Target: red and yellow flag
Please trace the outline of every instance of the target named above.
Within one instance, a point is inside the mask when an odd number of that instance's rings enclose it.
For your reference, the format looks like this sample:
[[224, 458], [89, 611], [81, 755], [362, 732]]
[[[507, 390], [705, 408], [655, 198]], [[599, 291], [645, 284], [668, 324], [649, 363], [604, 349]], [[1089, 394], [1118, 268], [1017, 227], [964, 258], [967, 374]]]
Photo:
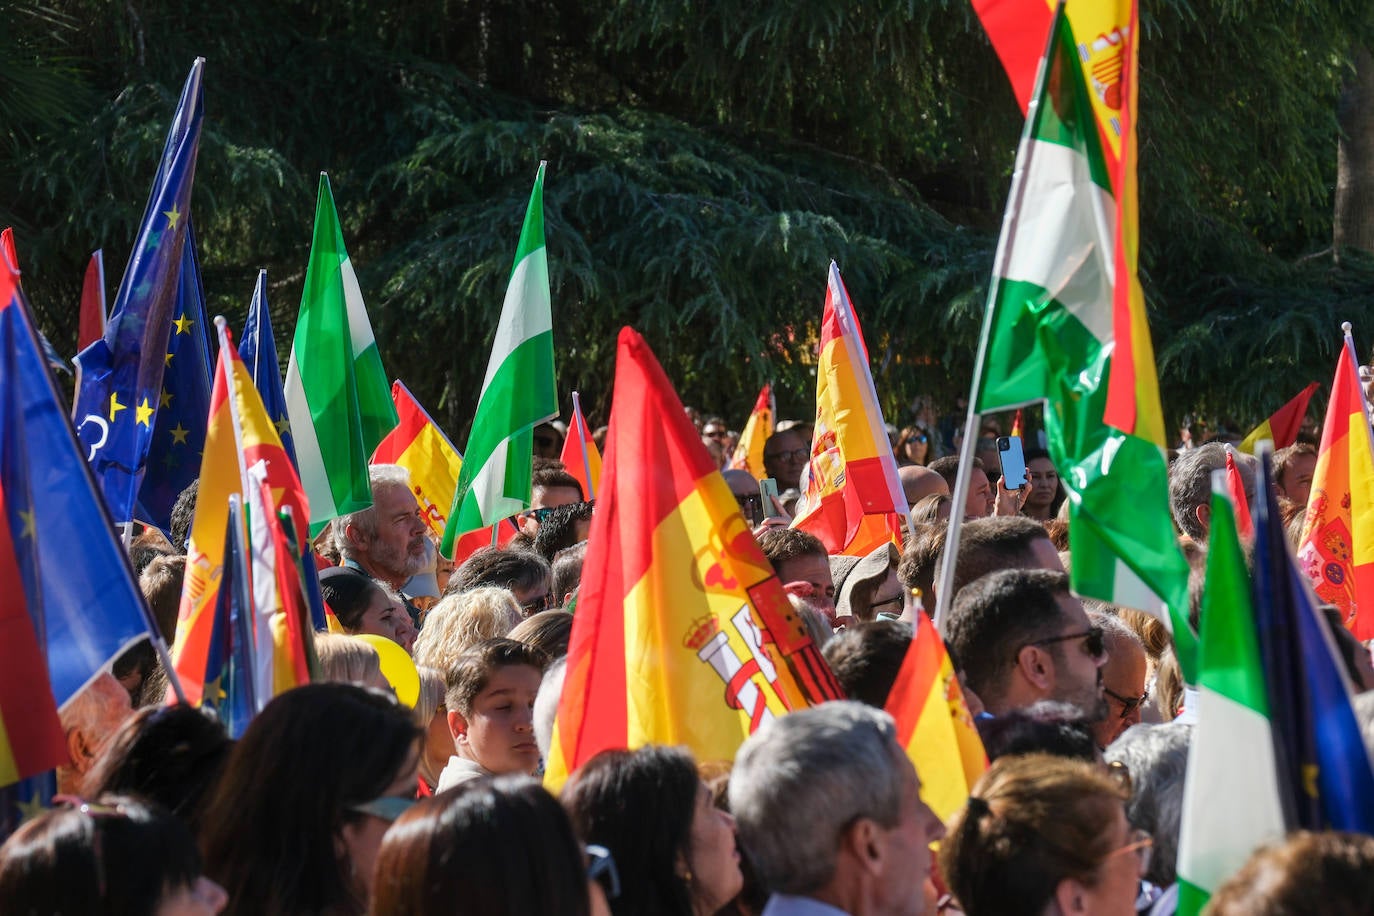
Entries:
[[581, 410], [578, 392], [572, 393], [573, 409], [572, 423], [564, 443], [560, 457], [568, 473], [579, 481], [586, 499], [591, 501], [600, 487], [602, 467], [601, 457]]
[[742, 741], [763, 723], [790, 710], [841, 696], [841, 691], [786, 596], [658, 362], [636, 331], [621, 330], [603, 486], [593, 520], [545, 781], [555, 792], [573, 772], [599, 751], [655, 743], [685, 745], [701, 760], [731, 760]]
[[939, 634], [932, 621], [920, 613], [913, 638], [885, 705], [886, 711], [894, 717], [900, 743], [915, 766], [922, 783], [922, 797], [943, 822], [967, 801], [973, 782], [988, 768], [987, 756], [964, 699], [961, 687]]
[[[461, 456], [442, 431], [401, 381], [395, 380], [390, 391], [400, 423], [378, 444], [371, 458], [372, 464], [394, 464], [404, 468], [410, 473], [411, 487], [419, 505], [422, 517], [434, 538], [441, 538], [446, 521], [446, 511], [452, 504], [462, 464]], [[490, 545], [490, 533], [488, 529], [486, 542]]]
[[772, 435], [776, 417], [776, 410], [770, 384], [763, 387], [747, 420], [728, 467], [732, 469], [744, 470], [760, 480], [766, 476], [763, 454], [766, 441]]
[[818, 367], [817, 408], [810, 462], [802, 474], [801, 493], [793, 526], [817, 536], [831, 554], [865, 556], [888, 541], [900, 545], [900, 519], [909, 512], [877, 398], [861, 329], [836, 265], [831, 263], [823, 316]]
[[1347, 628], [1360, 640], [1374, 638], [1374, 452], [1354, 348], [1348, 323], [1325, 420], [1297, 556], [1321, 600], [1340, 608]]
[[[214, 611], [223, 574], [229, 496], [236, 494], [253, 510], [268, 515], [258, 486], [270, 494], [269, 529], [281, 526], [275, 514], [288, 507], [297, 531], [309, 530], [308, 502], [295, 469], [286, 454], [249, 373], [225, 329], [221, 327], [221, 345], [215, 372], [195, 513], [192, 524], [176, 634], [171, 656], [189, 703], [199, 706], [204, 694], [206, 669], [214, 628]], [[274, 607], [265, 610], [255, 595], [255, 613], [279, 614], [300, 606], [289, 595], [301, 587], [295, 565], [277, 567], [278, 580]], [[275, 646], [275, 652], [255, 651], [256, 658], [275, 656], [287, 664], [289, 687], [301, 676], [293, 660], [308, 656], [307, 649], [283, 643]], [[274, 639], [300, 632], [300, 627], [272, 625]]]
[[1266, 439], [1272, 441], [1274, 449], [1281, 449], [1294, 444], [1306, 417], [1310, 400], [1320, 385], [1314, 381], [1248, 434], [1238, 447], [1240, 451], [1253, 455], [1257, 443]]
[[1247, 543], [1253, 542], [1254, 526], [1242, 476], [1238, 469], [1232, 449], [1228, 445], [1226, 454], [1225, 475], [1226, 490], [1234, 508], [1238, 535]]

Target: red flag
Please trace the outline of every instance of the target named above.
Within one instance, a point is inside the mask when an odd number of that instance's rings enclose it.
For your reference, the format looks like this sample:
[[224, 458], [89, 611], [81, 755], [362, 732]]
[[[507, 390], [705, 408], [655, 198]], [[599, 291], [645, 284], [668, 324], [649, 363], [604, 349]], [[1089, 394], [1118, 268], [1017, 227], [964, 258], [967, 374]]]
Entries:
[[107, 318], [104, 275], [102, 250], [96, 250], [92, 255], [85, 273], [81, 298], [78, 337], [78, 353], [97, 339], [104, 336]]
[[573, 391], [572, 395], [573, 403], [573, 418], [560, 457], [568, 473], [579, 481], [586, 499], [593, 500], [600, 485], [602, 460], [580, 408], [579, 392]]
[[1237, 527], [1240, 537], [1247, 542], [1252, 541], [1254, 533], [1253, 523], [1242, 477], [1234, 460], [1234, 453], [1228, 446], [1225, 471], [1227, 492], [1235, 508]]
[[1295, 443], [1303, 422], [1306, 417], [1310, 400], [1320, 385], [1314, 381], [1252, 431], [1238, 447], [1241, 451], [1253, 454], [1255, 445], [1265, 439], [1272, 440], [1274, 449], [1284, 448]]

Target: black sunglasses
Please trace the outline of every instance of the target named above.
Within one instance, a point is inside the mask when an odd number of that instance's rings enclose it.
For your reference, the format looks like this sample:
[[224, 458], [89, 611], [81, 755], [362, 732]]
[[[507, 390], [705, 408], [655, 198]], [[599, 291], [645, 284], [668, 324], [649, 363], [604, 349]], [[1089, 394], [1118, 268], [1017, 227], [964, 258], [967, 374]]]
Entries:
[[1123, 705], [1123, 710], [1120, 716], [1121, 719], [1125, 719], [1135, 710], [1143, 705], [1148, 699], [1148, 693], [1142, 695], [1138, 697], [1125, 697], [1120, 695], [1108, 688], [1104, 685], [1103, 689], [1105, 694]]
[[1092, 626], [1088, 630], [1032, 641], [1025, 645], [1042, 646], [1080, 639], [1084, 640], [1083, 648], [1086, 654], [1095, 659], [1101, 658], [1105, 651], [1105, 637], [1103, 629], [1098, 626]]

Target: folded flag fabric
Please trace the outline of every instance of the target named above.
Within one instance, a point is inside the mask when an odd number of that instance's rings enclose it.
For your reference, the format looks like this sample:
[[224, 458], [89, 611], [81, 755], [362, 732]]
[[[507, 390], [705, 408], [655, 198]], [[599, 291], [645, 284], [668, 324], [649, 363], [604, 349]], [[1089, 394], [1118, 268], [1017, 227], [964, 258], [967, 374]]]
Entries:
[[573, 406], [573, 418], [560, 457], [569, 474], [579, 481], [586, 500], [592, 500], [600, 486], [602, 460], [581, 410], [579, 394], [575, 390], [572, 394]]
[[1238, 447], [1243, 452], [1254, 454], [1256, 445], [1262, 440], [1271, 440], [1275, 449], [1285, 448], [1295, 443], [1307, 414], [1311, 398], [1320, 386], [1314, 381], [1248, 434]]
[[776, 409], [770, 383], [762, 388], [741, 433], [740, 438], [729, 465], [731, 469], [744, 470], [760, 480], [766, 476], [763, 461], [764, 444], [773, 433], [776, 415]]
[[290, 426], [284, 388], [267, 297], [267, 271], [260, 269], [238, 348], [241, 357], [248, 368], [269, 417], [272, 421], [282, 442], [283, 447], [293, 464], [297, 463]]
[[[381, 441], [371, 457], [374, 464], [394, 464], [404, 468], [410, 473], [411, 487], [419, 505], [422, 518], [434, 538], [441, 538], [447, 518], [446, 511], [452, 505], [462, 465], [462, 458], [447, 437], [401, 380], [395, 380], [391, 388], [391, 394], [399, 420], [398, 426]], [[492, 544], [489, 532], [485, 545]]]

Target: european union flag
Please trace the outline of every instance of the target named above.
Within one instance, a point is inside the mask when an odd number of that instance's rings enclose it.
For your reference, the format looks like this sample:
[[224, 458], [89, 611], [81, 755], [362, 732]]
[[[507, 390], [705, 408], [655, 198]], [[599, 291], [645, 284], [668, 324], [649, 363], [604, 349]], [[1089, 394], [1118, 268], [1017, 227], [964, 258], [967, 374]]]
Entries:
[[56, 794], [56, 772], [51, 770], [38, 775], [0, 788], [0, 843], [24, 823], [40, 815], [53, 806], [53, 798]]
[[168, 345], [162, 387], [142, 483], [139, 492], [136, 516], [170, 534], [171, 513], [179, 494], [199, 476], [211, 395], [211, 346], [193, 226], [189, 222], [183, 251], [175, 315]]
[[269, 417], [273, 422], [288, 457], [294, 467], [298, 467], [288, 419], [282, 379], [267, 300], [266, 287], [266, 270], [260, 270], [243, 332], [239, 344], [239, 354], [249, 371]]
[[154, 630], [147, 609], [70, 424], [39, 347], [21, 292], [7, 271], [0, 278], [0, 487], [6, 512], [0, 522], [10, 531], [24, 596], [40, 648], [45, 652], [53, 698], [60, 707], [130, 644]]
[[1311, 830], [1340, 830], [1374, 833], [1374, 772], [1352, 709], [1343, 666], [1310, 587], [1295, 565], [1280, 519], [1272, 480], [1271, 459], [1267, 452], [1262, 455], [1255, 518], [1255, 602], [1258, 633], [1268, 689], [1281, 788], [1292, 807], [1292, 825]]
[[239, 496], [231, 496], [226, 529], [223, 576], [214, 611], [213, 630], [205, 666], [203, 705], [213, 711], [235, 739], [240, 737], [257, 708], [254, 695], [252, 627], [253, 605], [249, 591], [248, 556], [244, 546], [243, 517]]
[[197, 58], [186, 81], [141, 224], [104, 336], [85, 349], [77, 358], [80, 374], [73, 415], [81, 442], [112, 515], [120, 523], [132, 520], [136, 495], [143, 476], [161, 396], [189, 214], [194, 173], [203, 116], [202, 95], [203, 58]]

